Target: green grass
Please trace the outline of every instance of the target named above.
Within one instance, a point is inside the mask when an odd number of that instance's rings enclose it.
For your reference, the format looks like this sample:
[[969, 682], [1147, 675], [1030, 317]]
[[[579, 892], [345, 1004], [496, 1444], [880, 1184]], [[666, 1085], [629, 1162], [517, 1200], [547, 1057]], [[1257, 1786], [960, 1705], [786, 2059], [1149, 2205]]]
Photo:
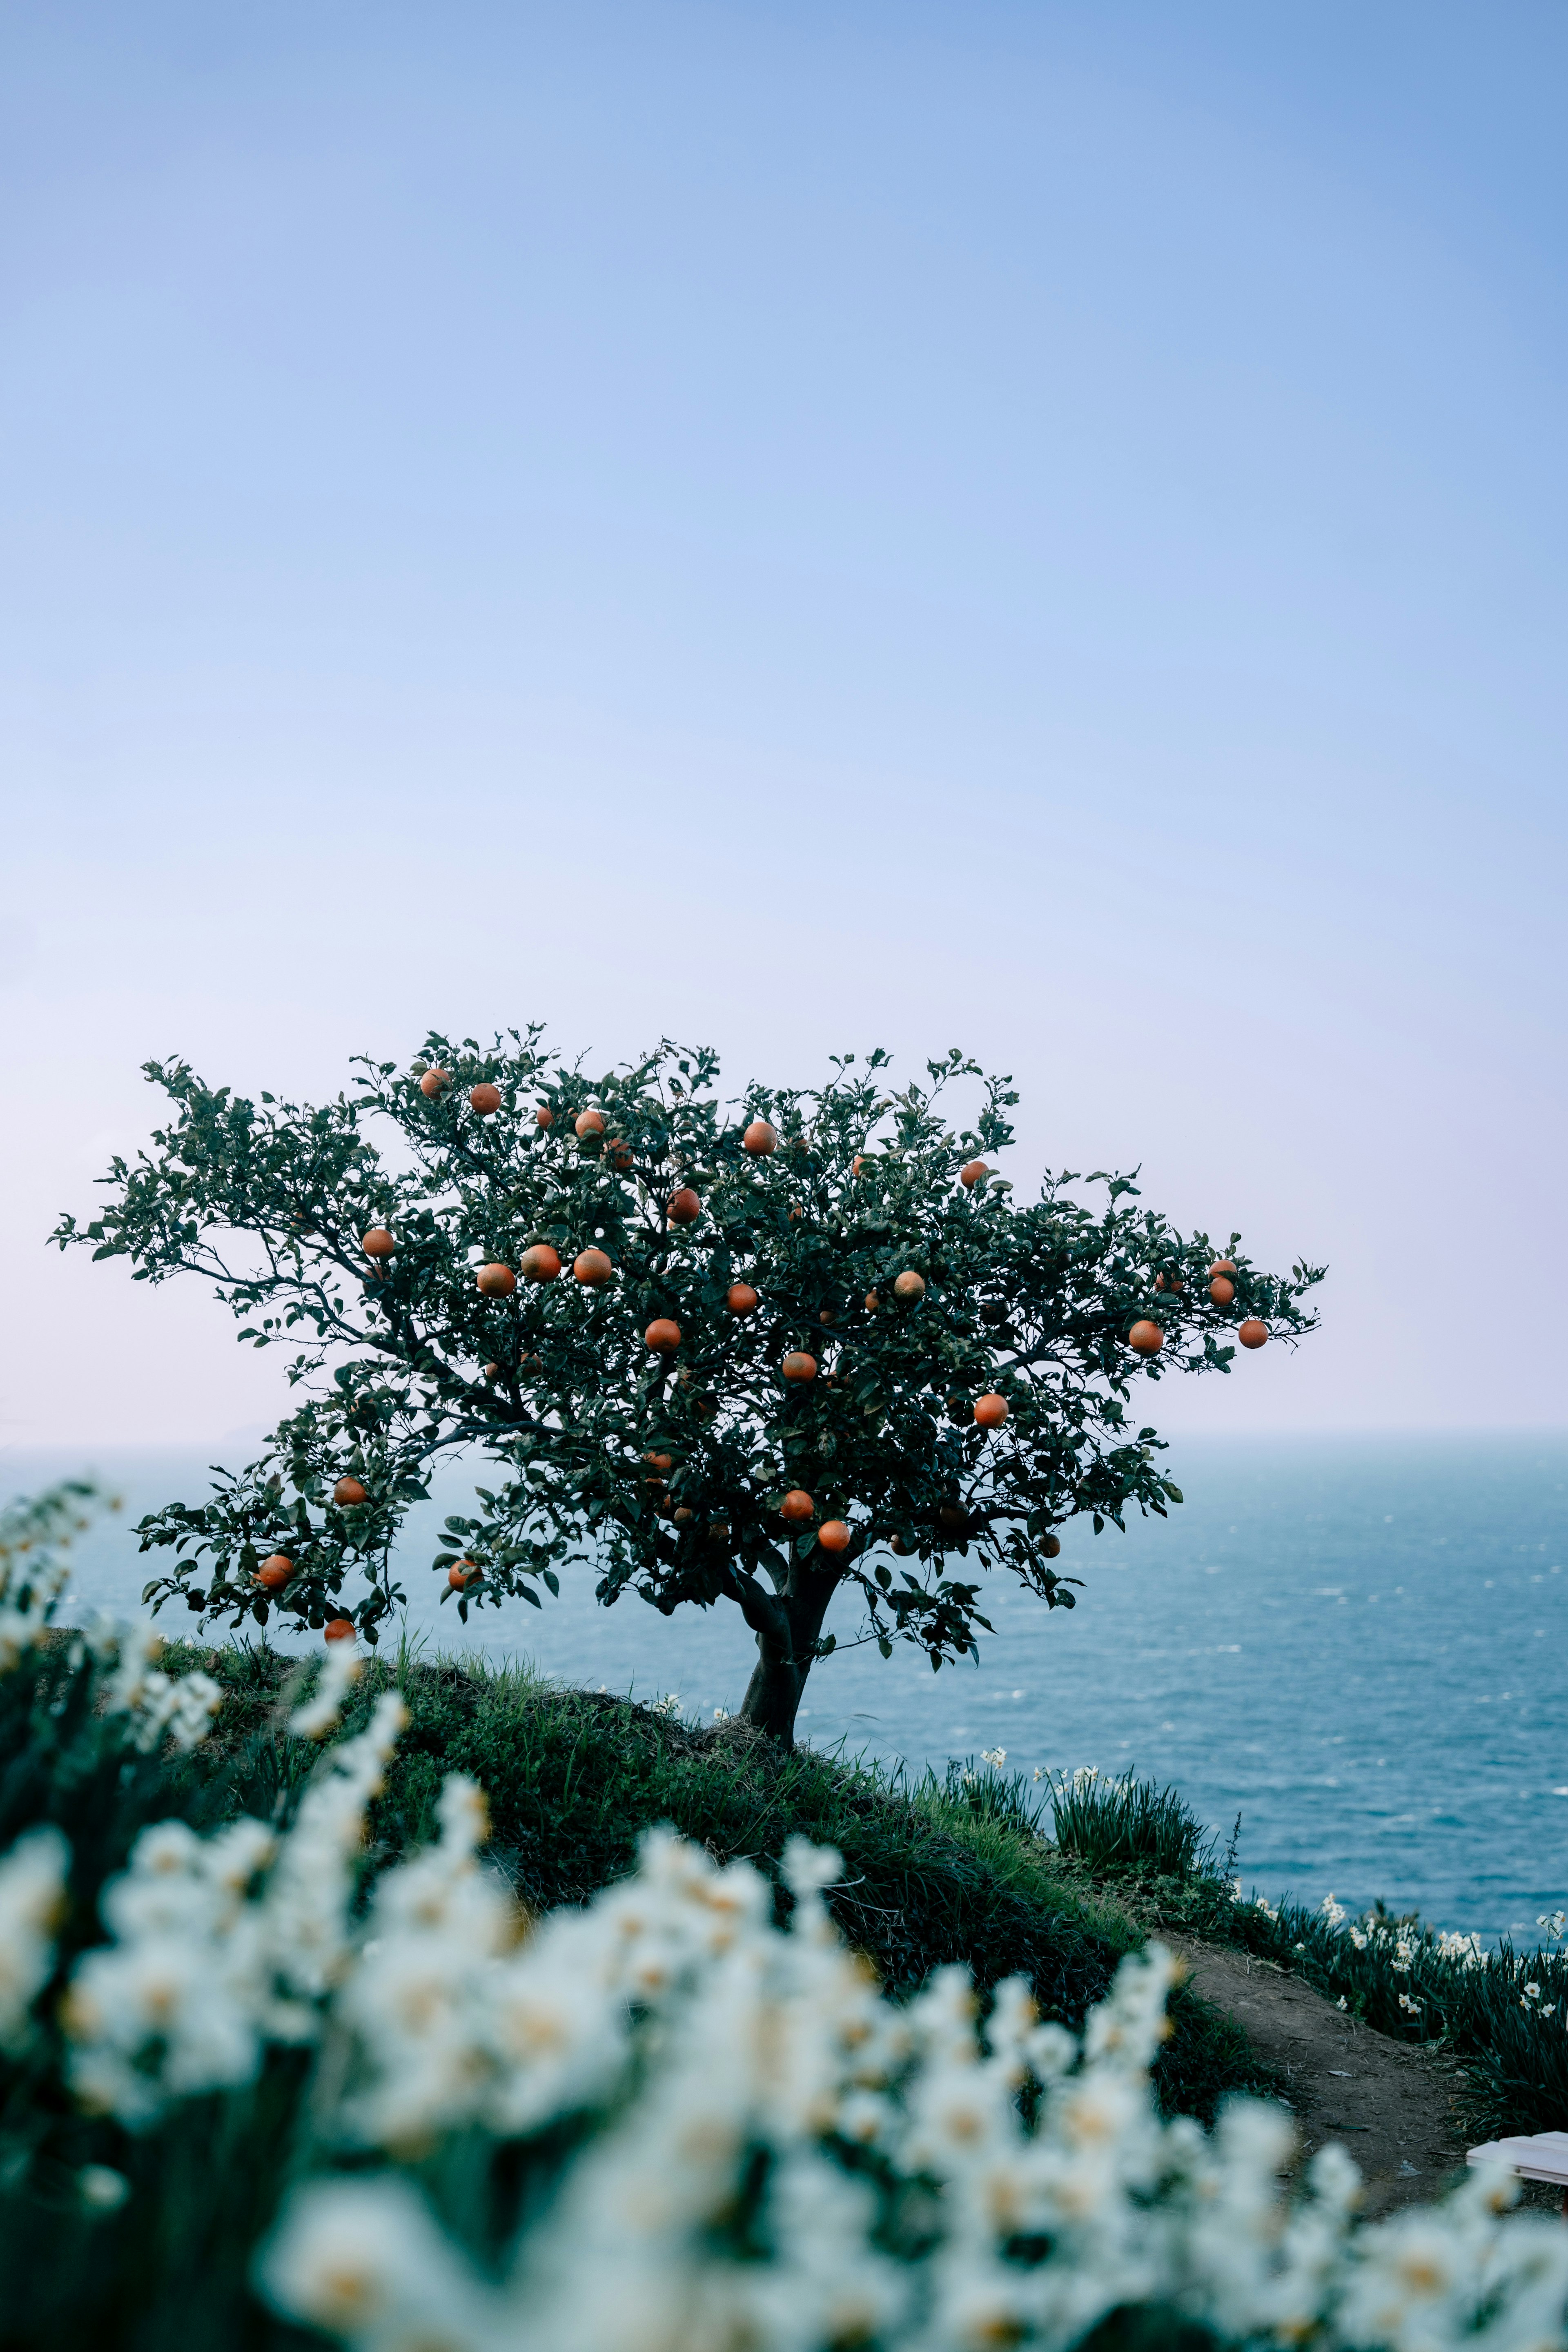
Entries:
[[[969, 1761], [919, 1777], [874, 1769], [807, 1749], [788, 1756], [736, 1727], [701, 1732], [624, 1699], [558, 1687], [516, 1669], [491, 1670], [407, 1654], [370, 1666], [348, 1727], [362, 1721], [375, 1688], [397, 1680], [412, 1716], [374, 1826], [388, 1853], [426, 1837], [443, 1773], [461, 1769], [485, 1786], [492, 1807], [492, 1854], [533, 1909], [581, 1901], [630, 1867], [641, 1830], [666, 1821], [724, 1860], [745, 1855], [779, 1885], [779, 1855], [792, 1832], [839, 1848], [846, 1879], [832, 1899], [840, 1927], [897, 1993], [910, 1990], [942, 1962], [967, 1963], [983, 1990], [1013, 1972], [1029, 1977], [1045, 2012], [1073, 2024], [1103, 1992], [1120, 1958], [1162, 1927], [1254, 1952], [1295, 1973], [1362, 2021], [1403, 2042], [1440, 2042], [1471, 2072], [1477, 2127], [1495, 2132], [1568, 2128], [1568, 1957], [1561, 1948], [1502, 1949], [1479, 1968], [1437, 1931], [1412, 1919], [1336, 1924], [1318, 1909], [1239, 1900], [1211, 1839], [1175, 1790], [1127, 1777], [1065, 1776], [1037, 1783]], [[288, 1664], [263, 1646], [210, 1653], [205, 1662], [229, 1690], [216, 1747], [242, 1763], [242, 1801], [259, 1811], [310, 1760], [268, 1728]], [[1279, 2091], [1236, 2025], [1184, 1988], [1155, 2084], [1163, 2106], [1209, 2118], [1227, 2090]]]
[[1092, 1886], [1118, 1889], [1144, 1923], [1250, 1951], [1300, 1977], [1358, 2020], [1401, 2042], [1439, 2044], [1464, 2062], [1472, 2081], [1477, 2128], [1499, 2135], [1568, 2128], [1568, 1954], [1560, 1942], [1516, 1949], [1509, 1942], [1484, 1956], [1411, 1914], [1400, 1918], [1379, 1908], [1359, 1922], [1292, 1902], [1239, 1898], [1239, 1884], [1216, 1859], [1215, 1843], [1173, 1788], [1081, 1774], [1048, 1781], [1044, 1801], [1022, 1777], [950, 1767], [946, 1786], [987, 1817], [1011, 1821], [1052, 1839], [1060, 1858], [1079, 1864]]
[[[666, 1822], [724, 1861], [744, 1856], [772, 1879], [781, 1916], [790, 1903], [780, 1881], [780, 1856], [792, 1833], [838, 1848], [846, 1874], [830, 1898], [840, 1929], [897, 1994], [914, 1990], [939, 1964], [968, 1964], [983, 1991], [1015, 1972], [1029, 1978], [1044, 2013], [1075, 2025], [1105, 1991], [1120, 1958], [1147, 1938], [1129, 1909], [1067, 1872], [1030, 1823], [978, 1807], [964, 1788], [882, 1772], [808, 1749], [789, 1753], [737, 1726], [702, 1732], [626, 1699], [559, 1687], [515, 1669], [405, 1656], [368, 1664], [343, 1728], [357, 1728], [380, 1687], [396, 1682], [411, 1714], [372, 1828], [383, 1852], [396, 1852], [428, 1837], [443, 1776], [460, 1769], [486, 1789], [491, 1813], [490, 1855], [532, 1910], [581, 1902], [631, 1868], [641, 1832]], [[279, 1742], [272, 1728], [287, 1663], [261, 1647], [208, 1653], [203, 1661], [226, 1686], [211, 1764], [227, 1758], [238, 1802], [265, 1811], [280, 1783], [300, 1769], [299, 1742]], [[1209, 2119], [1226, 2093], [1278, 2089], [1235, 2023], [1183, 1987], [1173, 2002], [1173, 2033], [1160, 2062], [1155, 2086], [1164, 2108]]]

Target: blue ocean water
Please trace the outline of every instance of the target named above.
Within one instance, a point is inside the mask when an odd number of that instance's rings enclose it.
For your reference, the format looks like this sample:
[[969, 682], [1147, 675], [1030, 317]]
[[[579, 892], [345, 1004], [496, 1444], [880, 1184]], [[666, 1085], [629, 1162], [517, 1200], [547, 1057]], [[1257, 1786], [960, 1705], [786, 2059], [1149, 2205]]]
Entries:
[[[1121, 1535], [1068, 1528], [1060, 1568], [1085, 1580], [1076, 1611], [1052, 1612], [1003, 1580], [993, 1591], [979, 1664], [932, 1672], [913, 1651], [883, 1664], [874, 1648], [840, 1653], [813, 1675], [800, 1728], [814, 1742], [921, 1765], [1003, 1746], [1010, 1767], [1095, 1765], [1175, 1780], [1204, 1820], [1226, 1835], [1240, 1813], [1239, 1868], [1250, 1885], [1315, 1901], [1330, 1891], [1354, 1907], [1379, 1897], [1452, 1928], [1533, 1937], [1537, 1916], [1568, 1897], [1568, 1437], [1553, 1435], [1428, 1440], [1182, 1441], [1168, 1458], [1185, 1506]], [[561, 1679], [653, 1696], [676, 1691], [691, 1717], [738, 1705], [751, 1664], [750, 1636], [731, 1608], [667, 1621], [636, 1600], [599, 1611], [584, 1569], [538, 1613], [517, 1601], [462, 1629], [452, 1609], [437, 1610], [429, 1566], [439, 1516], [467, 1504], [473, 1475], [455, 1471], [410, 1528], [403, 1557], [411, 1622], [439, 1646], [525, 1655]], [[183, 1454], [0, 1455], [0, 1492], [29, 1491], [60, 1473], [92, 1466], [124, 1496], [125, 1510], [82, 1541], [72, 1587], [78, 1610], [132, 1608], [146, 1573], [127, 1525], [146, 1507], [205, 1492], [204, 1456]], [[853, 1634], [853, 1599], [833, 1630]]]

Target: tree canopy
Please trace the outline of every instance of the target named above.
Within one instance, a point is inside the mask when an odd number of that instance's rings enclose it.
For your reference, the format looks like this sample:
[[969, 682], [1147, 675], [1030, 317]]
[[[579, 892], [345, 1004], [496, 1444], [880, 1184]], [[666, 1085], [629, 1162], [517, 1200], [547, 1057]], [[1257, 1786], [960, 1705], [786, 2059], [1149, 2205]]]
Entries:
[[[409, 1068], [361, 1059], [352, 1088], [317, 1108], [210, 1088], [179, 1060], [145, 1066], [173, 1112], [134, 1162], [114, 1159], [107, 1204], [84, 1228], [66, 1214], [52, 1238], [131, 1261], [137, 1280], [206, 1276], [256, 1347], [283, 1347], [299, 1402], [250, 1467], [218, 1474], [205, 1503], [171, 1503], [140, 1523], [142, 1549], [168, 1555], [142, 1597], [236, 1625], [276, 1618], [372, 1640], [405, 1599], [393, 1555], [401, 1525], [445, 1455], [483, 1454], [495, 1467], [473, 1516], [449, 1517], [434, 1568], [458, 1612], [555, 1591], [566, 1562], [586, 1561], [606, 1605], [634, 1592], [661, 1611], [734, 1603], [758, 1642], [746, 1716], [788, 1739], [807, 1672], [841, 1637], [824, 1629], [834, 1594], [852, 1585], [862, 1607], [849, 1639], [920, 1644], [935, 1666], [974, 1650], [985, 1573], [1010, 1572], [1053, 1608], [1074, 1605], [1058, 1530], [1080, 1515], [1096, 1528], [1179, 1502], [1156, 1432], [1129, 1417], [1133, 1382], [1231, 1368], [1235, 1340], [1296, 1339], [1317, 1322], [1303, 1302], [1322, 1271], [1299, 1263], [1287, 1279], [1255, 1270], [1233, 1234], [1221, 1251], [1142, 1206], [1130, 1175], [1051, 1176], [1026, 1204], [998, 1169], [1017, 1095], [955, 1050], [900, 1091], [884, 1053], [838, 1057], [816, 1090], [750, 1088], [735, 1105], [719, 1099], [715, 1055], [669, 1045], [595, 1078], [547, 1053], [537, 1026], [483, 1045], [431, 1035]], [[956, 1089], [974, 1104], [967, 1125], [945, 1115]]]

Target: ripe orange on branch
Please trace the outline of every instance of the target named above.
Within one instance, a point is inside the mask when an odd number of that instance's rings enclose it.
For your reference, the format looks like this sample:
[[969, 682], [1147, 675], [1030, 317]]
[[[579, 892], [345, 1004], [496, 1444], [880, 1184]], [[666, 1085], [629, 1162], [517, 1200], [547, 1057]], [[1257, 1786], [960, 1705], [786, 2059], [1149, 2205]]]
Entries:
[[893, 1284], [894, 1294], [901, 1301], [911, 1303], [923, 1296], [927, 1286], [924, 1277], [915, 1269], [905, 1269], [897, 1276]]
[[294, 1564], [289, 1558], [279, 1553], [272, 1556], [263, 1562], [256, 1574], [256, 1581], [268, 1591], [281, 1590], [289, 1581], [294, 1571]]
[[396, 1246], [393, 1234], [384, 1227], [373, 1227], [362, 1237], [362, 1248], [365, 1255], [374, 1259], [384, 1258], [393, 1254]]
[[816, 1360], [806, 1352], [796, 1350], [785, 1354], [781, 1366], [782, 1375], [786, 1381], [798, 1384], [809, 1383], [816, 1378], [818, 1367]]
[[597, 1286], [608, 1282], [613, 1276], [614, 1267], [611, 1260], [604, 1251], [595, 1247], [589, 1247], [579, 1253], [574, 1262], [573, 1274], [579, 1282], [588, 1286]]
[[550, 1128], [553, 1123], [553, 1113], [548, 1105], [542, 1105], [537, 1108], [535, 1114], [535, 1120], [538, 1127], [542, 1129]]
[[1044, 1556], [1048, 1559], [1054, 1559], [1059, 1556], [1061, 1549], [1060, 1538], [1052, 1533], [1045, 1536], [1041, 1540], [1040, 1549]]
[[362, 1504], [367, 1499], [367, 1491], [360, 1480], [351, 1475], [339, 1479], [333, 1489], [333, 1503], [342, 1507], [352, 1507]]
[[973, 1421], [981, 1426], [989, 1429], [1000, 1428], [1007, 1418], [1009, 1410], [1006, 1400], [998, 1393], [989, 1392], [976, 1400], [973, 1408]]
[[990, 1173], [988, 1166], [983, 1160], [976, 1160], [965, 1164], [960, 1171], [960, 1180], [966, 1189], [973, 1189], [980, 1181]]
[[574, 1122], [574, 1130], [578, 1138], [583, 1139], [604, 1135], [606, 1124], [605, 1118], [601, 1111], [590, 1108], [580, 1113]]
[[324, 1628], [324, 1639], [329, 1642], [353, 1638], [356, 1633], [353, 1619], [341, 1616], [329, 1620]]
[[472, 1108], [483, 1116], [491, 1115], [500, 1108], [501, 1101], [500, 1092], [492, 1083], [486, 1081], [475, 1085], [470, 1091], [468, 1098]]
[[1148, 1356], [1158, 1353], [1163, 1346], [1164, 1335], [1162, 1327], [1151, 1319], [1143, 1318], [1133, 1323], [1128, 1336], [1128, 1344], [1138, 1353]]
[[516, 1276], [510, 1267], [499, 1263], [491, 1263], [479, 1267], [476, 1276], [477, 1286], [482, 1295], [488, 1297], [504, 1297], [511, 1295], [516, 1289]]
[[1265, 1345], [1269, 1336], [1266, 1324], [1259, 1318], [1253, 1318], [1246, 1320], [1238, 1327], [1237, 1335], [1240, 1344], [1247, 1348], [1255, 1349]]
[[634, 1166], [634, 1158], [631, 1149], [623, 1139], [616, 1138], [606, 1142], [605, 1148], [605, 1155], [616, 1170], [622, 1172], [629, 1171]]
[[744, 1150], [754, 1156], [769, 1156], [776, 1150], [778, 1139], [776, 1131], [768, 1121], [758, 1118], [748, 1125], [742, 1139]]
[[650, 1322], [645, 1332], [645, 1340], [648, 1348], [657, 1352], [672, 1352], [680, 1347], [682, 1335], [680, 1326], [670, 1318], [658, 1318]]
[[450, 1082], [449, 1074], [442, 1069], [433, 1067], [425, 1073], [419, 1082], [421, 1093], [428, 1099], [435, 1100]]
[[670, 1195], [667, 1204], [667, 1213], [671, 1223], [685, 1225], [694, 1223], [701, 1213], [701, 1201], [697, 1192], [691, 1186], [682, 1186]]
[[477, 1579], [480, 1572], [476, 1563], [466, 1559], [454, 1564], [448, 1569], [447, 1580], [449, 1587], [458, 1591], [465, 1590], [469, 1582]]
[[759, 1302], [758, 1293], [750, 1285], [737, 1281], [730, 1286], [726, 1295], [726, 1306], [730, 1312], [738, 1317], [746, 1317], [754, 1311]]
[[1237, 1270], [1236, 1264], [1227, 1258], [1220, 1258], [1214, 1262], [1207, 1270], [1211, 1278], [1226, 1276], [1234, 1276]]
[[534, 1244], [524, 1250], [520, 1260], [520, 1269], [526, 1279], [534, 1282], [544, 1282], [555, 1279], [561, 1272], [561, 1259], [556, 1250], [549, 1244]]
[[812, 1496], [805, 1490], [795, 1489], [785, 1494], [780, 1506], [781, 1515], [790, 1525], [802, 1525], [807, 1523], [815, 1517], [815, 1506]]
[[839, 1519], [834, 1519], [824, 1523], [817, 1531], [817, 1540], [820, 1547], [829, 1553], [841, 1554], [847, 1549], [852, 1538], [852, 1530], [847, 1523]]
[[1236, 1294], [1234, 1282], [1223, 1276], [1218, 1276], [1209, 1283], [1209, 1295], [1214, 1303], [1222, 1307], [1229, 1305], [1234, 1299]]

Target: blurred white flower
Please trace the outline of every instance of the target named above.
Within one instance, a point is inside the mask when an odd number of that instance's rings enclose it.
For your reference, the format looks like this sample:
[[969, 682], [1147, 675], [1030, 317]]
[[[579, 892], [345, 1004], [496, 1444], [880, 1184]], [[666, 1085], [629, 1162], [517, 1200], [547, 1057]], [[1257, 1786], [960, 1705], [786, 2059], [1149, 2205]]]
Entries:
[[26, 1831], [0, 1863], [0, 2049], [17, 2049], [27, 2033], [31, 2006], [54, 1970], [55, 1930], [64, 1908], [70, 1858], [69, 1844], [59, 1829], [46, 1824]]
[[363, 1660], [357, 1647], [349, 1641], [336, 1641], [327, 1649], [311, 1697], [294, 1711], [287, 1726], [291, 1735], [315, 1740], [324, 1738], [338, 1727], [347, 1694], [363, 1671]]

